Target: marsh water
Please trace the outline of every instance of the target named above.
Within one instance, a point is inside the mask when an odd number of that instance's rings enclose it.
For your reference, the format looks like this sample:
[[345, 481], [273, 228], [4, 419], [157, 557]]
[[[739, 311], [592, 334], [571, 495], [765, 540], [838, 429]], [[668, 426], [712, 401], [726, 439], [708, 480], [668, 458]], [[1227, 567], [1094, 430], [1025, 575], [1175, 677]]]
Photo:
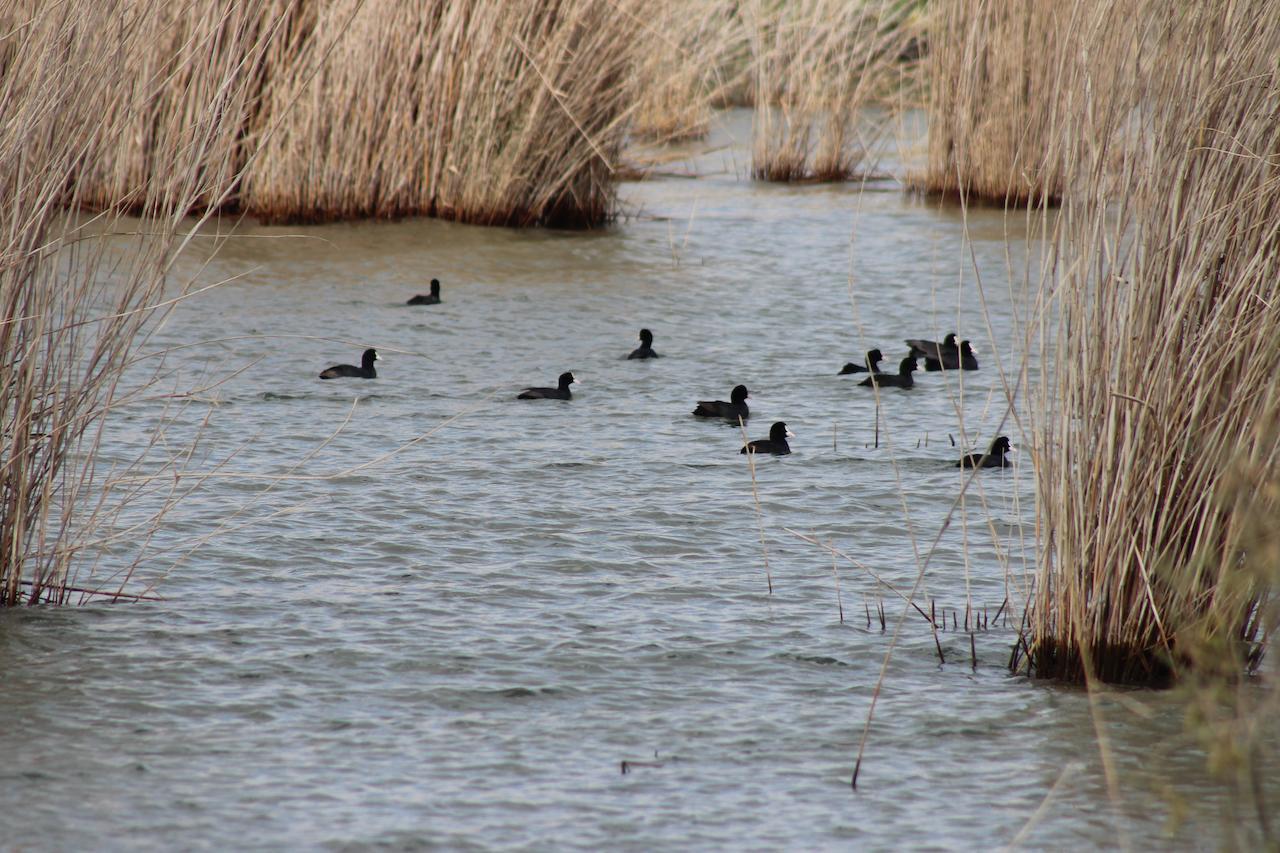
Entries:
[[[1091, 709], [1084, 693], [1011, 676], [1006, 667], [1035, 563], [1033, 478], [1026, 452], [1011, 470], [982, 472], [958, 501], [966, 477], [952, 462], [1002, 432], [1023, 442], [1008, 396], [1021, 397], [1020, 305], [1025, 221], [996, 211], [961, 211], [908, 197], [891, 178], [841, 186], [772, 186], [749, 181], [748, 124], [740, 115], [644, 181], [622, 185], [623, 218], [594, 233], [518, 232], [421, 220], [281, 229], [242, 224], [211, 260], [197, 247], [180, 273], [217, 287], [178, 306], [148, 344], [171, 348], [162, 384], [202, 390], [165, 436], [176, 454], [200, 427], [202, 451], [183, 467], [212, 475], [170, 512], [140, 570], [164, 600], [0, 613], [0, 849], [928, 849], [1218, 846], [1230, 794], [1209, 780], [1177, 693], [1119, 692]], [[836, 371], [878, 345], [892, 370], [908, 337], [938, 338], [954, 329], [977, 344], [981, 371], [917, 375], [917, 388], [875, 393]], [[790, 457], [746, 459], [737, 427], [690, 417], [696, 400], [725, 398], [737, 382], [751, 388], [750, 438], [782, 419], [797, 433]], [[106, 461], [132, 459], [172, 399], [129, 407], [107, 436]], [[365, 345], [380, 349], [377, 380], [319, 381], [322, 367], [357, 360]], [[571, 401], [516, 401], [516, 393], [571, 369], [581, 381]], [[876, 684], [882, 683], [856, 794], [849, 778]], [[641, 326], [654, 330], [658, 361], [626, 361]], [[405, 307], [433, 276], [443, 281], [443, 305]], [[1096, 726], [1105, 725], [1118, 784], [1108, 793]], [[948, 627], [937, 635], [901, 598], [914, 598]], [[881, 168], [900, 175], [903, 161], [892, 151]]]

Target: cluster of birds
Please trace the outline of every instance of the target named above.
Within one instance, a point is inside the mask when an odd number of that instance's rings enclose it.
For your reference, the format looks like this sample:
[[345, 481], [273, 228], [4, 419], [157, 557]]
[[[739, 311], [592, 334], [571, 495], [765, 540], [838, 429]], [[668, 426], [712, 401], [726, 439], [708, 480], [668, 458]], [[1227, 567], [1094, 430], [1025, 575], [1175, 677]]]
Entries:
[[[922, 339], [908, 339], [909, 354], [901, 360], [897, 374], [882, 372], [879, 366], [884, 356], [878, 348], [867, 351], [864, 365], [849, 363], [842, 368], [840, 375], [868, 373], [859, 386], [914, 388], [913, 373], [919, 369], [917, 359], [924, 359], [926, 371], [955, 370], [978, 370], [978, 361], [969, 341], [956, 342], [956, 335], [950, 332], [941, 343]], [[729, 401], [699, 401], [691, 414], [698, 417], [722, 419], [743, 425], [749, 418], [749, 392], [744, 384], [732, 388]], [[966, 454], [956, 464], [957, 468], [1004, 468], [1012, 464], [1007, 455], [1012, 449], [1007, 436], [998, 436], [987, 452]], [[772, 424], [768, 438], [749, 441], [739, 452], [779, 455], [791, 453], [787, 439], [795, 437], [784, 421]], [[319, 373], [321, 379], [350, 378], [376, 379], [375, 362], [380, 359], [374, 348], [364, 350], [360, 366], [339, 363]], [[572, 371], [560, 374], [556, 387], [529, 387], [518, 394], [516, 399], [527, 400], [546, 399], [572, 400], [571, 385], [578, 383]], [[651, 359], [661, 357], [653, 348], [653, 335], [648, 328], [639, 331], [640, 345], [628, 355], [628, 359]], [[439, 279], [430, 281], [430, 294], [418, 294], [407, 301], [408, 306], [441, 304]]]

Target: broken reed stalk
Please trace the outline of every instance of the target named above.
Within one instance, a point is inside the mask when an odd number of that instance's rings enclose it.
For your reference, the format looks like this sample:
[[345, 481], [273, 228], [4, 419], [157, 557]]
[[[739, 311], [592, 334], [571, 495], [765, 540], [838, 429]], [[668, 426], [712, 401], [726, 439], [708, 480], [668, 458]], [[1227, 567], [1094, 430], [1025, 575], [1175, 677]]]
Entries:
[[[773, 593], [772, 579], [768, 556], [763, 517], [763, 512], [760, 500], [755, 470], [755, 453], [748, 451], [745, 455], [747, 460], [750, 474], [753, 498], [756, 515], [769, 596]], [[739, 416], [738, 421], [744, 449], [748, 447], [748, 440], [743, 419]]]
[[1277, 580], [1275, 519], [1280, 513], [1280, 299], [1280, 171], [1280, 18], [1253, 4], [1232, 0], [1171, 8], [1145, 0], [1130, 0], [1080, 17], [1091, 24], [1077, 33], [1081, 83], [1060, 92], [1070, 144], [1061, 156], [1071, 194], [1064, 200], [1057, 243], [1056, 322], [1043, 331], [1056, 342], [1052, 365], [1043, 368], [1034, 422], [1042, 558], [1025, 636], [1014, 650], [1013, 665], [1039, 677], [1162, 686], [1186, 672], [1234, 677], [1256, 668], [1274, 625], [1270, 594]]
[[1060, 64], [1077, 49], [1075, 30], [1083, 25], [1073, 14], [1081, 5], [1045, 0], [994, 3], [989, 0], [939, 0], [931, 10], [926, 75], [930, 82], [928, 106], [929, 139], [926, 171], [910, 179], [910, 186], [920, 191], [969, 202], [1019, 206], [1049, 204], [1059, 199], [1064, 185], [1059, 170], [1057, 138], [1063, 131], [1059, 124]]
[[757, 179], [777, 182], [850, 180], [875, 169], [875, 148], [887, 130], [887, 117], [873, 114], [866, 108], [892, 101], [908, 68], [917, 60], [907, 48], [920, 36], [910, 5], [890, 0], [804, 0], [794, 3], [769, 3], [757, 0], [744, 16], [749, 34], [755, 92], [752, 174]]
[[[256, 49], [258, 33], [228, 17], [199, 37], [235, 45], [212, 53], [197, 40], [186, 42], [182, 60], [137, 77], [103, 41], [104, 30], [123, 53], [141, 55], [157, 38], [156, 22], [123, 5], [28, 4], [0, 13], [0, 180], [0, 349], [0, 605], [64, 603], [88, 597], [135, 600], [151, 596], [128, 590], [160, 517], [183, 493], [168, 473], [189, 458], [190, 449], [170, 447], [164, 431], [171, 413], [159, 416], [141, 456], [124, 470], [147, 471], [151, 481], [136, 487], [111, 488], [100, 470], [99, 452], [110, 413], [140, 399], [158, 373], [141, 373], [134, 354], [167, 306], [164, 284], [176, 257], [198, 225], [182, 219], [193, 207], [218, 208], [226, 199], [214, 189], [227, 182], [218, 165], [229, 161], [232, 146], [221, 123], [227, 105], [247, 102], [248, 81], [237, 57]], [[129, 206], [146, 216], [146, 228], [119, 228], [118, 212], [87, 219], [61, 211], [93, 203], [104, 175], [115, 174], [117, 154], [137, 140], [135, 112], [163, 80], [175, 102], [187, 105], [182, 125], [149, 140], [150, 175], [125, 191]], [[130, 504], [158, 488], [161, 508], [139, 517]], [[103, 577], [100, 561], [108, 548], [112, 553]], [[132, 549], [133, 559], [118, 554], [125, 545]]]

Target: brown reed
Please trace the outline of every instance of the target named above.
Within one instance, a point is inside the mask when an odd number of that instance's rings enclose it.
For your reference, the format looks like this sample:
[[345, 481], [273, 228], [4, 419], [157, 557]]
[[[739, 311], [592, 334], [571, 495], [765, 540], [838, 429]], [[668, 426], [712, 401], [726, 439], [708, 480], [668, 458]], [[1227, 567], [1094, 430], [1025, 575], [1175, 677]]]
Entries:
[[[244, 102], [246, 85], [234, 61], [213, 67], [196, 63], [197, 48], [186, 61], [156, 72], [176, 87], [168, 96], [188, 106], [190, 123], [181, 133], [157, 136], [150, 145], [154, 173], [136, 186], [121, 176], [122, 205], [140, 208], [147, 216], [142, 227], [121, 225], [118, 212], [87, 219], [61, 212], [92, 200], [103, 175], [114, 174], [113, 155], [132, 144], [139, 129], [132, 112], [158, 89], [159, 75], [140, 80], [118, 62], [120, 53], [139, 52], [156, 38], [156, 22], [139, 17], [128, 4], [30, 4], [9, 6], [0, 19], [0, 164], [0, 344], [0, 605], [62, 603], [84, 596], [148, 597], [129, 589], [136, 560], [116, 561], [106, 577], [98, 576], [92, 555], [127, 545], [145, 549], [158, 517], [181, 492], [160, 482], [159, 509], [121, 526], [121, 514], [140, 489], [107, 489], [100, 471], [98, 450], [110, 412], [145, 394], [156, 374], [134, 364], [136, 352], [165, 303], [166, 275], [185, 243], [178, 231], [188, 208], [221, 204], [210, 188], [225, 179], [211, 176], [223, 138], [218, 113], [226, 104]], [[153, 431], [154, 443], [135, 466], [160, 474], [175, 462], [163, 444], [163, 422]], [[207, 38], [239, 38], [225, 29]]]
[[909, 4], [885, 0], [803, 0], [797, 3], [753, 4], [747, 20], [755, 86], [752, 174], [757, 179], [772, 181], [844, 181], [874, 169], [874, 150], [887, 128], [887, 116], [870, 112], [868, 107], [894, 98], [916, 60], [907, 48], [921, 35]]
[[1062, 156], [1065, 197], [1056, 242], [1056, 319], [1043, 321], [1055, 352], [1032, 408], [1043, 554], [1025, 638], [1015, 652], [1013, 665], [1040, 677], [1161, 686], [1188, 672], [1239, 675], [1256, 667], [1275, 623], [1269, 595], [1278, 578], [1276, 517], [1280, 517], [1280, 298], [1280, 66], [1280, 19], [1257, 4], [1233, 0], [1168, 8], [1148, 0], [1096, 5], [1081, 0], [1073, 73], [1083, 84], [1059, 93], [1067, 145]]
[[1083, 24], [1075, 15], [1084, 5], [1043, 0], [996, 2], [989, 0], [938, 0], [931, 8], [927, 56], [929, 145], [926, 171], [909, 179], [913, 189], [969, 202], [1021, 206], [1056, 202], [1064, 187], [1059, 170], [1059, 95], [1067, 90], [1062, 66], [1077, 47], [1076, 32]]

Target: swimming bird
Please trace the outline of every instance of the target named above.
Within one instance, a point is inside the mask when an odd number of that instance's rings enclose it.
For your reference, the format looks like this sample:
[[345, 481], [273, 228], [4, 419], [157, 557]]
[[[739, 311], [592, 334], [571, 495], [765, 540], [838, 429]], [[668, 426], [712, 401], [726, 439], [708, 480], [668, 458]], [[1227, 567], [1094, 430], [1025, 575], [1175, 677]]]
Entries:
[[743, 455], [749, 452], [756, 453], [768, 453], [774, 455], [787, 455], [791, 452], [787, 439], [796, 436], [787, 427], [786, 422], [775, 422], [770, 429], [770, 437], [766, 439], [754, 440], [749, 442], [740, 451]]
[[867, 352], [865, 358], [865, 367], [852, 362], [846, 363], [840, 371], [838, 375], [844, 375], [863, 372], [874, 373], [880, 373], [879, 362], [883, 360], [883, 356], [880, 350], [877, 348]]
[[914, 387], [914, 381], [911, 374], [918, 369], [916, 358], [908, 356], [901, 361], [898, 374], [876, 373], [870, 375], [859, 383], [859, 387], [870, 387], [874, 386], [887, 387], [897, 387], [907, 389]]
[[748, 389], [743, 385], [736, 385], [731, 392], [731, 402], [717, 401], [699, 401], [691, 414], [701, 417], [717, 417], [735, 421], [739, 418], [745, 421], [749, 418], [749, 411], [746, 400], [750, 399]]
[[558, 387], [554, 388], [546, 387], [532, 387], [526, 389], [518, 395], [516, 399], [547, 399], [568, 400], [572, 399], [570, 385], [578, 382], [572, 372], [565, 372], [558, 377]]
[[650, 330], [646, 329], [641, 329], [639, 333], [640, 346], [635, 349], [628, 355], [628, 359], [643, 359], [656, 358], [660, 357], [658, 353], [652, 349], [653, 336]]
[[925, 358], [925, 370], [931, 372], [943, 370], [978, 370], [979, 368], [976, 356], [968, 340], [964, 340], [960, 344], [958, 352], [942, 351], [942, 359]]
[[941, 344], [934, 341], [922, 339], [909, 339], [905, 341], [910, 348], [910, 355], [917, 358], [941, 360], [947, 352], [954, 355], [957, 351], [956, 338], [956, 333], [948, 333]]
[[432, 278], [430, 284], [430, 295], [419, 294], [410, 298], [406, 304], [411, 305], [432, 305], [441, 303], [440, 292], [440, 283], [438, 279]]
[[1005, 436], [999, 436], [991, 444], [988, 453], [972, 453], [964, 455], [954, 466], [960, 468], [996, 468], [1011, 467], [1013, 463], [1005, 456], [1012, 450], [1009, 439]]
[[324, 379], [342, 378], [347, 377], [372, 379], [377, 377], [374, 362], [381, 359], [374, 348], [369, 348], [364, 351], [362, 357], [362, 363], [360, 367], [347, 364], [340, 364], [329, 367], [319, 374], [319, 378]]

